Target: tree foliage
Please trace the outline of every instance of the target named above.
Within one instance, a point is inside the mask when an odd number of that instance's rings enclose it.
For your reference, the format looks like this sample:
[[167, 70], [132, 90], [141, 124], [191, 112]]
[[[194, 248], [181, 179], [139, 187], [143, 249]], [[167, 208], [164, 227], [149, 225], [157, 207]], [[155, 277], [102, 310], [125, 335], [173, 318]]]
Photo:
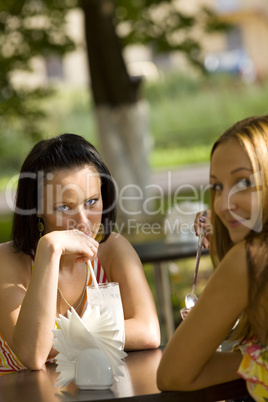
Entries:
[[39, 101], [51, 93], [51, 89], [45, 85], [36, 86], [25, 84], [23, 78], [16, 80], [16, 74], [33, 71], [33, 60], [37, 57], [43, 56], [45, 58], [54, 54], [61, 56], [74, 49], [75, 45], [65, 29], [67, 13], [76, 5], [76, 0], [6, 0], [1, 3], [0, 10], [0, 64], [1, 68], [0, 83], [0, 122], [2, 130], [12, 131], [12, 129], [16, 130], [20, 127], [20, 132], [35, 140], [39, 138], [40, 131], [38, 125], [39, 119], [45, 116]]
[[202, 47], [200, 39], [202, 35], [221, 30], [226, 30], [228, 25], [223, 22], [221, 22], [213, 10], [201, 5], [191, 13], [184, 11], [180, 0], [131, 0], [115, 0], [115, 24], [118, 28], [118, 33], [121, 38], [123, 46], [138, 43], [149, 46], [153, 54], [166, 53], [176, 51], [183, 53], [191, 64], [203, 69], [202, 54]]
[[[29, 85], [23, 79], [18, 83], [15, 76], [19, 72], [27, 73], [32, 71], [34, 59], [40, 57], [46, 58], [52, 55], [63, 56], [74, 49], [75, 45], [67, 30], [67, 18], [69, 11], [82, 5], [82, 0], [6, 0], [1, 2], [0, 11], [0, 64], [1, 68], [0, 81], [0, 123], [3, 133], [18, 133], [35, 141], [40, 137], [39, 120], [46, 117], [40, 101], [50, 94], [52, 89], [47, 85]], [[114, 4], [114, 25], [123, 45], [139, 43], [149, 46], [154, 54], [178, 50], [184, 53], [192, 63], [201, 66], [201, 46], [199, 42], [200, 31], [209, 28], [214, 30], [219, 26], [210, 10], [200, 9], [197, 15], [188, 15], [179, 9], [180, 0], [113, 0], [98, 0], [109, 6]], [[91, 3], [97, 0], [83, 0]], [[1, 155], [4, 151], [0, 148]]]

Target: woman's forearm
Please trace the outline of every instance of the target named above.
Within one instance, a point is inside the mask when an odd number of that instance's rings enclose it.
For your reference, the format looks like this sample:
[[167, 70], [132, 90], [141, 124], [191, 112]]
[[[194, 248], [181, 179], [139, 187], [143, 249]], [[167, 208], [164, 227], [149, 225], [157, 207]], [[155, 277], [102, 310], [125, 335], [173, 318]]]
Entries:
[[50, 244], [42, 244], [42, 250], [36, 253], [36, 257], [31, 280], [22, 304], [14, 332], [12, 348], [23, 364], [32, 369], [37, 369], [44, 364], [52, 346], [53, 338], [52, 330], [55, 326], [57, 291], [57, 287], [59, 271], [59, 266], [60, 254], [51, 249]]
[[162, 390], [182, 390], [186, 391], [195, 390], [230, 381], [241, 378], [237, 373], [238, 368], [242, 358], [241, 352], [215, 352], [215, 353], [204, 366], [197, 376], [193, 376], [192, 371], [180, 365], [180, 361], [170, 354], [167, 357], [164, 352], [157, 374], [157, 381], [158, 387]]

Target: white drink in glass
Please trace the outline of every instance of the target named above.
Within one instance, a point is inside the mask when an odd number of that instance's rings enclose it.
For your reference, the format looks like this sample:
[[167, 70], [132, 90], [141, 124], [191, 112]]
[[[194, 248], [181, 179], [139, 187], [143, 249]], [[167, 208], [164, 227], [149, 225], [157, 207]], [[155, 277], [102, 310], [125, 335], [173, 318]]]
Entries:
[[124, 347], [125, 340], [124, 317], [120, 291], [118, 282], [108, 282], [110, 283], [100, 284], [99, 283], [98, 288], [92, 285], [87, 287], [87, 300], [88, 304], [92, 307], [92, 309], [96, 306], [100, 306], [100, 314], [107, 309], [109, 313], [112, 317], [115, 324], [115, 328], [118, 332], [114, 338], [122, 342], [122, 350]]

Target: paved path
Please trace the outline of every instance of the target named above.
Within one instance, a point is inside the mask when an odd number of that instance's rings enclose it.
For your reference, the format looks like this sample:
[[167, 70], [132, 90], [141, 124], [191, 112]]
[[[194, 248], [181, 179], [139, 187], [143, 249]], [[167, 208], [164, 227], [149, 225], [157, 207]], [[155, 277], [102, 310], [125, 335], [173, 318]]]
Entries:
[[[173, 193], [178, 190], [188, 187], [204, 187], [208, 184], [209, 174], [209, 164], [197, 164], [195, 165], [183, 166], [176, 169], [153, 171], [152, 174], [152, 184], [155, 184], [161, 187], [166, 194], [169, 192]], [[0, 214], [4, 214], [10, 211], [9, 203], [6, 198], [6, 193], [0, 193]]]
[[182, 166], [181, 168], [159, 171], [154, 171], [152, 174], [152, 183], [160, 185], [166, 193], [171, 190], [173, 192], [184, 186], [192, 186], [196, 187], [205, 186], [209, 183], [209, 164], [199, 164], [195, 165]]

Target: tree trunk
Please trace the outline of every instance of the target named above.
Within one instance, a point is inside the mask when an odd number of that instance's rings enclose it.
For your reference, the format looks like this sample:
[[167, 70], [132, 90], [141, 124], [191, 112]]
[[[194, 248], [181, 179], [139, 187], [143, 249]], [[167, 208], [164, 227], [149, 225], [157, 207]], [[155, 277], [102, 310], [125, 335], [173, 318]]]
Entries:
[[[151, 146], [150, 136], [148, 130], [148, 108], [146, 102], [140, 99], [140, 93], [141, 79], [131, 78], [128, 74], [113, 21], [114, 13], [114, 3], [110, 0], [82, 0], [82, 6], [85, 17], [85, 27], [88, 59], [90, 71], [92, 91], [95, 103], [97, 121], [100, 137], [102, 155], [110, 170], [117, 184], [119, 197], [118, 212], [121, 217], [133, 217], [139, 220], [144, 213], [143, 209], [146, 187], [150, 183], [148, 157]], [[127, 196], [132, 199], [126, 200]]]

